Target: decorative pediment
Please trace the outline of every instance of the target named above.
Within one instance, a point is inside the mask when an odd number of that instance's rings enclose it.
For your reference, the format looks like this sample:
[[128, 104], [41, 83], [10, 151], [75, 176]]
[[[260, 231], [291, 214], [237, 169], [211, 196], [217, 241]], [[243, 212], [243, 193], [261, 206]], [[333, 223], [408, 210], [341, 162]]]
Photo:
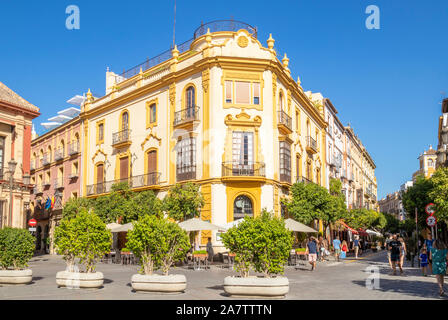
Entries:
[[235, 118], [230, 114], [228, 114], [225, 118], [225, 124], [229, 126], [243, 126], [256, 127], [260, 127], [262, 122], [262, 120], [260, 116], [255, 116], [252, 120], [250, 116], [250, 115], [246, 113], [243, 108], [240, 114], [236, 115]]
[[298, 137], [297, 140], [298, 141], [293, 144], [296, 146], [298, 145], [301, 151], [302, 154], [304, 149], [300, 141], [300, 137]]
[[101, 154], [103, 155], [105, 160], [107, 159], [107, 155], [100, 147], [95, 153], [92, 158], [92, 162], [95, 163], [95, 160], [98, 155]]
[[142, 143], [141, 146], [142, 150], [144, 150], [145, 144], [152, 138], [158, 141], [159, 146], [161, 146], [162, 139], [157, 136], [157, 135], [152, 132], [152, 128], [150, 132]]

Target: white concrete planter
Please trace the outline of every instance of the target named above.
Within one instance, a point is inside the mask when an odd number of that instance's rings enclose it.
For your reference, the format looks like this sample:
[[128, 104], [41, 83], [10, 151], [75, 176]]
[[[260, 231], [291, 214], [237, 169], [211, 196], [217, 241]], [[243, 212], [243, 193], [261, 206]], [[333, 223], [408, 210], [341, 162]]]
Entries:
[[85, 288], [98, 288], [102, 287], [104, 282], [104, 278], [103, 273], [99, 272], [91, 273], [85, 273], [75, 272], [61, 271], [56, 274], [56, 282], [59, 287], [65, 287], [74, 289]]
[[30, 269], [27, 269], [23, 270], [0, 270], [0, 284], [9, 284], [13, 285], [26, 284], [31, 283], [32, 279], [32, 270]]
[[289, 291], [289, 280], [285, 277], [275, 277], [271, 278], [255, 277], [254, 276], [245, 278], [228, 276], [224, 280], [224, 289], [226, 293], [232, 296], [237, 296], [248, 297], [246, 296], [269, 298], [283, 298]]
[[185, 290], [187, 285], [187, 281], [185, 276], [180, 274], [166, 275], [157, 275], [159, 274], [148, 275], [134, 274], [131, 279], [133, 289], [138, 292], [148, 292], [171, 293], [181, 293]]

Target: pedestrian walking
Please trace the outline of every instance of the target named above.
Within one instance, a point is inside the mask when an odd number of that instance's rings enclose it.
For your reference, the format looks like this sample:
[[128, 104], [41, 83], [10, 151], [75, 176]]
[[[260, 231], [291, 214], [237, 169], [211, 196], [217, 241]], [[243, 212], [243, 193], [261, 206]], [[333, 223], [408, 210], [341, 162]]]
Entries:
[[328, 243], [327, 239], [324, 239], [323, 236], [320, 236], [319, 239], [319, 243], [320, 257], [320, 261], [322, 261], [326, 260], [325, 258], [328, 254]]
[[318, 246], [316, 240], [312, 235], [309, 239], [309, 240], [306, 247], [306, 254], [308, 254], [309, 263], [311, 264], [311, 271], [314, 271], [316, 267], [317, 256], [318, 250]]
[[335, 236], [337, 237], [333, 240], [334, 253], [337, 261], [339, 261], [339, 257], [341, 250], [341, 241], [339, 240], [339, 236]]
[[214, 253], [213, 247], [210, 236], [208, 239], [208, 241], [206, 247], [206, 248], [208, 255], [208, 260], [212, 262], [213, 262], [213, 259]]
[[422, 270], [422, 274], [423, 276], [427, 276], [428, 272], [428, 253], [426, 249], [427, 248], [422, 248], [420, 252], [419, 258], [420, 262], [420, 265]]
[[398, 241], [398, 238], [396, 234], [394, 234], [392, 239], [393, 240], [389, 242], [389, 246], [391, 262], [393, 271], [393, 275], [396, 275], [396, 266], [397, 264], [400, 270], [400, 274], [404, 273], [403, 272], [400, 262], [401, 247], [401, 243], [402, 242]]
[[346, 255], [348, 251], [348, 246], [346, 240], [344, 240], [342, 241], [340, 257], [343, 259], [347, 258], [346, 257]]
[[448, 250], [446, 244], [440, 240], [436, 240], [432, 242], [432, 247], [430, 251], [430, 260], [432, 260], [432, 273], [436, 276], [439, 287], [439, 292], [440, 296], [444, 295], [443, 285], [444, 283], [444, 277], [446, 274], [446, 267], [448, 256]]
[[400, 260], [400, 265], [402, 269], [404, 264], [404, 259], [406, 255], [407, 252], [406, 245], [403, 238], [401, 237], [397, 239], [400, 241], [401, 245]]
[[385, 243], [385, 247], [387, 251], [387, 255], [389, 264], [392, 269], [391, 255], [391, 251], [389, 249], [390, 242], [393, 240], [393, 236], [391, 235], [386, 239]]
[[[427, 250], [430, 253], [433, 245], [434, 240], [432, 238], [432, 234], [430, 233], [428, 233], [427, 238], [424, 243], [425, 243]], [[429, 255], [429, 267], [431, 274], [432, 272], [432, 260], [431, 255]]]
[[354, 242], [354, 247], [355, 259], [358, 259], [359, 247], [359, 236], [357, 235], [355, 235]]

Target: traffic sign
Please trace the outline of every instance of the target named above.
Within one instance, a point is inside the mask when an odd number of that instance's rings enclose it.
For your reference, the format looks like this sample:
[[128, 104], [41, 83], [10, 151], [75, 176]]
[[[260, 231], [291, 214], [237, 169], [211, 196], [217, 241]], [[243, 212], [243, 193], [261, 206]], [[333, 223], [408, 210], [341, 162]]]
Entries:
[[425, 208], [426, 213], [431, 216], [435, 213], [435, 204], [433, 203], [429, 203]]
[[29, 227], [29, 231], [31, 232], [35, 232], [36, 230], [36, 228], [34, 227]]
[[434, 227], [436, 225], [437, 221], [436, 217], [432, 216], [429, 216], [426, 220], [428, 226], [430, 227]]
[[31, 227], [35, 227], [37, 225], [37, 221], [33, 218], [34, 219], [30, 219], [28, 223], [29, 226]]

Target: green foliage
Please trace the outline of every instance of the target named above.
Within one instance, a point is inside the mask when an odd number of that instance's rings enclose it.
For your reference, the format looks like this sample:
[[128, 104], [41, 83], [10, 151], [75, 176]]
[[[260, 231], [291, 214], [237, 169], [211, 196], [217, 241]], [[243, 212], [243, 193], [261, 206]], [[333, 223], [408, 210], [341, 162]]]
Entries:
[[231, 228], [222, 236], [222, 240], [226, 248], [235, 254], [235, 258], [236, 270], [240, 272], [241, 276], [247, 277], [251, 268], [258, 272], [262, 272], [267, 277], [276, 274], [283, 274], [284, 270], [284, 266], [288, 258], [292, 245], [293, 240], [292, 233], [286, 229], [283, 220], [274, 217], [264, 209], [260, 216], [256, 218], [245, 217], [243, 222]]
[[199, 254], [207, 254], [207, 251], [205, 250], [197, 250], [193, 252], [194, 255]]
[[65, 218], [70, 219], [74, 217], [79, 213], [81, 209], [89, 209], [92, 205], [91, 201], [89, 199], [85, 198], [70, 198], [64, 205], [62, 210], [63, 218]]
[[130, 188], [126, 182], [115, 183], [111, 188], [111, 192], [107, 195], [99, 197], [94, 201], [94, 205], [95, 213], [106, 223], [117, 222], [119, 218], [123, 218], [124, 222], [126, 223], [127, 217], [134, 214], [132, 200], [135, 194]]
[[132, 196], [131, 201], [131, 209], [125, 217], [125, 223], [129, 223], [129, 222], [138, 220], [141, 217], [145, 215], [155, 215], [161, 218], [162, 214], [162, 202], [156, 195], [152, 190], [147, 190], [145, 191], [137, 192]]
[[296, 247], [295, 252], [306, 252], [306, 248], [297, 248]]
[[58, 253], [63, 254], [71, 272], [75, 258], [79, 258], [81, 263], [85, 266], [86, 272], [95, 272], [95, 265], [104, 255], [110, 251], [112, 239], [111, 233], [106, 227], [105, 223], [91, 210], [91, 213], [83, 207], [73, 219], [62, 218], [60, 225], [55, 230], [55, 244]]
[[139, 218], [139, 220], [133, 224], [133, 230], [129, 231], [127, 237], [128, 241], [127, 246], [135, 255], [139, 257], [142, 265], [141, 272], [148, 275], [152, 274], [154, 270], [161, 268], [164, 274], [168, 275], [169, 270], [173, 263], [184, 258], [190, 245], [187, 233], [179, 227], [177, 223], [170, 222], [166, 219], [154, 217], [156, 216], [145, 215]]
[[394, 215], [387, 213], [383, 213], [384, 216], [386, 220], [386, 225], [383, 229], [384, 232], [393, 233], [398, 233], [400, 228], [400, 222]]
[[33, 256], [35, 248], [35, 239], [28, 230], [24, 229], [10, 228], [0, 229], [0, 269], [7, 269], [12, 268], [15, 270], [23, 269], [27, 267], [29, 261]]
[[91, 205], [95, 210], [95, 212], [104, 222], [109, 223], [116, 222], [121, 218], [123, 223], [127, 223], [138, 220], [138, 218], [144, 215], [149, 214], [162, 215], [162, 203], [152, 190], [137, 192], [132, 191], [126, 182], [115, 183], [111, 188], [111, 192], [107, 195], [99, 197], [92, 201], [91, 200]]
[[436, 206], [436, 211], [433, 215], [440, 221], [448, 221], [448, 168], [444, 168], [442, 167], [437, 170], [433, 175], [430, 180], [432, 185], [432, 191], [431, 189], [428, 195], [429, 199], [433, 199], [433, 201]]
[[121, 252], [127, 253], [131, 251], [127, 248], [123, 248], [122, 247]]
[[288, 201], [284, 201], [290, 215], [296, 220], [305, 224], [309, 224], [316, 219], [321, 219], [326, 227], [329, 224], [345, 217], [347, 213], [344, 197], [341, 191], [341, 186], [340, 181], [333, 179], [330, 181], [331, 195], [326, 188], [313, 183], [306, 184], [299, 182], [294, 184], [291, 189], [292, 198]]
[[62, 255], [64, 260], [66, 261], [67, 267], [70, 272], [74, 272], [74, 267], [76, 255], [76, 234], [74, 229], [74, 225], [71, 221], [70, 216], [63, 218], [55, 229], [54, 234], [54, 243], [56, 251], [59, 255]]
[[[418, 219], [419, 229], [426, 227], [426, 217], [425, 208], [428, 203], [434, 202], [430, 194], [433, 189], [433, 184], [431, 179], [426, 179], [421, 175], [417, 177], [417, 178], [413, 186], [407, 189], [407, 191], [402, 194], [402, 198], [403, 206], [409, 218], [415, 220], [415, 207], [418, 211]], [[414, 226], [415, 228], [415, 221]]]
[[373, 229], [371, 228], [383, 230], [387, 224], [387, 220], [385, 216], [380, 212], [376, 212], [376, 211], [363, 208], [359, 209], [354, 209], [349, 211], [348, 215], [344, 221], [353, 228], [356, 229], [362, 228], [363, 229]]
[[184, 184], [177, 184], [171, 188], [168, 194], [163, 201], [163, 208], [173, 220], [184, 220], [200, 216], [200, 210], [204, 205], [205, 202], [202, 194], [199, 190], [199, 185], [191, 183]]

